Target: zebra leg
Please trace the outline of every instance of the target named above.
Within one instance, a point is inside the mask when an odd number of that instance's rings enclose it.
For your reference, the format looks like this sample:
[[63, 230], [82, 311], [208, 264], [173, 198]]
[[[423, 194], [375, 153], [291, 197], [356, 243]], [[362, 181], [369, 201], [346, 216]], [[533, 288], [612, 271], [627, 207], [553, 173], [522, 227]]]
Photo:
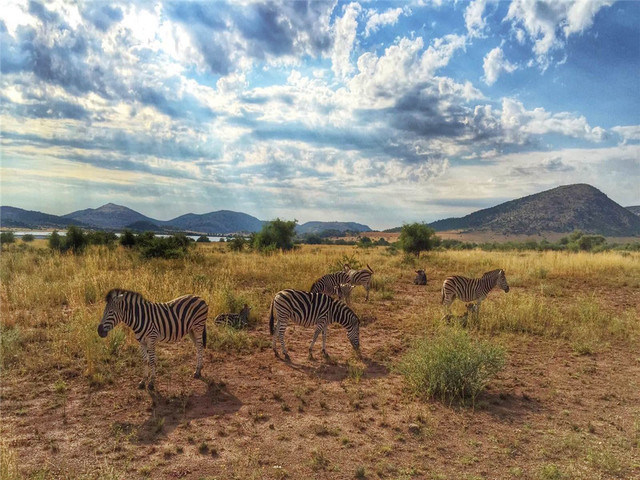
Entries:
[[[312, 350], [315, 343], [320, 332], [324, 330], [321, 324], [318, 324], [316, 327], [309, 349], [309, 353], [308, 358], [309, 360], [313, 360]], [[324, 351], [324, 343], [323, 345], [323, 353]]]
[[369, 299], [369, 295], [370, 285], [368, 282], [366, 286], [365, 285], [366, 293], [365, 301], [368, 301]]
[[148, 390], [154, 390], [156, 373], [156, 352], [155, 354], [156, 339], [150, 339], [147, 346], [148, 350], [149, 365], [151, 370], [151, 376], [147, 386]]
[[279, 356], [276, 343], [280, 325], [279, 320], [276, 323], [276, 325], [272, 335], [272, 348], [274, 353], [277, 358], [279, 358]]
[[143, 379], [139, 382], [138, 389], [144, 389], [149, 376], [149, 367], [148, 350], [144, 340], [140, 343], [140, 347], [144, 365], [144, 375]]
[[189, 335], [195, 346], [197, 351], [197, 365], [193, 377], [197, 379], [201, 378], [201, 372], [203, 360], [203, 330], [197, 333], [193, 330], [189, 331]]
[[323, 329], [322, 332], [322, 353], [325, 359], [329, 359], [329, 356], [326, 351], [326, 343], [327, 331], [328, 325], [325, 324]]
[[286, 324], [282, 323], [278, 320], [277, 330], [277, 334], [279, 338], [283, 354], [286, 361], [290, 361], [291, 360], [286, 348], [284, 340], [284, 335], [286, 328]]

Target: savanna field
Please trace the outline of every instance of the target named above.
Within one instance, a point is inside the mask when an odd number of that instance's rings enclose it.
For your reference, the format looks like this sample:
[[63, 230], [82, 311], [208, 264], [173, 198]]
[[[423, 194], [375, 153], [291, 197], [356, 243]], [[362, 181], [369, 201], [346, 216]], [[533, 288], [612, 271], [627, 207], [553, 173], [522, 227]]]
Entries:
[[[288, 253], [231, 252], [224, 244], [199, 244], [180, 260], [143, 259], [133, 250], [92, 246], [82, 255], [56, 253], [36, 241], [33, 246], [9, 245], [1, 251], [1, 418], [0, 475], [3, 479], [129, 479], [133, 478], [238, 479], [629, 479], [640, 477], [640, 253], [609, 253], [434, 251], [415, 259], [377, 247], [362, 250], [351, 246], [305, 246]], [[356, 357], [341, 326], [330, 326], [327, 341], [328, 360], [322, 359], [318, 340], [313, 361], [306, 357], [314, 329], [290, 325], [285, 336], [292, 363], [274, 358], [268, 324], [269, 305], [277, 291], [287, 288], [308, 290], [315, 279], [340, 267], [345, 258], [375, 270], [369, 302], [361, 286], [352, 291], [351, 306], [360, 319], [361, 360]], [[156, 392], [137, 389], [144, 367], [133, 332], [120, 324], [103, 340], [96, 332], [111, 288], [131, 289], [154, 301], [167, 301], [189, 292], [203, 297], [209, 305], [208, 339], [202, 379], [194, 379], [195, 349], [188, 337], [177, 344], [159, 344]], [[495, 370], [477, 379], [475, 393], [455, 396], [440, 391], [433, 393], [417, 380], [426, 360], [481, 346]], [[477, 277], [494, 268], [504, 268], [511, 292], [495, 289], [482, 305], [478, 318], [468, 317], [467, 326], [443, 323], [440, 290], [445, 277], [455, 274]], [[238, 331], [212, 323], [217, 313], [239, 311], [245, 303], [251, 305], [250, 329]], [[426, 270], [428, 285], [414, 285], [415, 269]], [[467, 310], [458, 300], [452, 310], [459, 317]]]

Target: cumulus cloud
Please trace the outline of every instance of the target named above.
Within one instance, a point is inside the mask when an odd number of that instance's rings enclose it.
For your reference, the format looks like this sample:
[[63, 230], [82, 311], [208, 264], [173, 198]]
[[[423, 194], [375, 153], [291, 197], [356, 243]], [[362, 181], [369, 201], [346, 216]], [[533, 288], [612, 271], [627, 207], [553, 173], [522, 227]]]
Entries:
[[344, 6], [343, 15], [336, 20], [333, 27], [334, 33], [334, 38], [333, 51], [331, 56], [332, 60], [332, 68], [335, 75], [341, 78], [345, 77], [353, 71], [354, 67], [351, 62], [351, 56], [356, 37], [356, 31], [358, 24], [357, 18], [361, 11], [361, 7], [357, 2]]
[[491, 85], [495, 83], [503, 72], [507, 73], [511, 73], [517, 69], [517, 66], [508, 61], [504, 56], [503, 50], [499, 47], [494, 47], [484, 58], [483, 64], [484, 76], [484, 80], [487, 85]]
[[474, 37], [482, 36], [484, 28], [487, 26], [483, 15], [486, 5], [486, 0], [473, 0], [467, 7], [464, 15], [465, 23], [469, 36]]
[[505, 20], [511, 21], [519, 40], [524, 41], [525, 32], [533, 42], [533, 50], [537, 62], [543, 69], [547, 68], [550, 62], [550, 54], [554, 51], [564, 47], [566, 39], [571, 35], [583, 32], [592, 25], [596, 14], [600, 9], [612, 5], [614, 0], [583, 0], [579, 1], [561, 0], [512, 0]]
[[614, 126], [611, 130], [619, 136], [624, 144], [633, 141], [640, 141], [640, 125], [631, 125], [627, 126]]
[[382, 13], [372, 10], [368, 11], [368, 17], [365, 29], [365, 37], [368, 37], [372, 33], [376, 31], [383, 26], [388, 25], [395, 25], [397, 22], [401, 14], [406, 11], [410, 11], [407, 7], [401, 8], [389, 9]]

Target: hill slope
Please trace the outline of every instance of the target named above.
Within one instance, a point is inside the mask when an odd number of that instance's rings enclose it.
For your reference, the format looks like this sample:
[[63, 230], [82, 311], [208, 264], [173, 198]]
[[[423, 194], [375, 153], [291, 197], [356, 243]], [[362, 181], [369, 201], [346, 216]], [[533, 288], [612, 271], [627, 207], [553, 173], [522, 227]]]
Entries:
[[109, 203], [95, 209], [91, 208], [70, 213], [64, 216], [64, 218], [75, 220], [99, 229], [121, 229], [137, 222], [148, 222], [156, 224], [163, 223], [143, 215], [129, 208], [111, 203]]
[[346, 231], [363, 232], [371, 231], [371, 228], [366, 225], [353, 222], [332, 222], [310, 221], [296, 227], [296, 231], [298, 234], [317, 233], [327, 230], [336, 230], [342, 232]]
[[0, 209], [0, 223], [1, 227], [12, 228], [37, 229], [42, 228], [65, 229], [71, 224], [81, 227], [87, 227], [87, 225], [79, 221], [55, 215], [46, 214], [36, 211], [31, 211], [9, 206], [2, 206]]
[[222, 233], [247, 232], [256, 232], [261, 230], [263, 222], [253, 216], [243, 213], [224, 210], [202, 214], [195, 214], [191, 213], [180, 216], [164, 223], [164, 225], [172, 227], [176, 229], [202, 233]]
[[556, 188], [514, 200], [489, 208], [477, 211], [461, 218], [450, 218], [434, 222], [429, 225], [437, 231], [453, 230], [490, 231], [508, 234], [522, 234], [533, 235], [545, 232], [569, 232], [579, 229], [585, 232], [613, 236], [627, 236], [640, 235], [640, 218], [610, 199], [596, 188], [585, 184], [576, 184]]
[[629, 206], [625, 207], [625, 208], [633, 213], [633, 214], [638, 215], [640, 216], [640, 205], [636, 206]]

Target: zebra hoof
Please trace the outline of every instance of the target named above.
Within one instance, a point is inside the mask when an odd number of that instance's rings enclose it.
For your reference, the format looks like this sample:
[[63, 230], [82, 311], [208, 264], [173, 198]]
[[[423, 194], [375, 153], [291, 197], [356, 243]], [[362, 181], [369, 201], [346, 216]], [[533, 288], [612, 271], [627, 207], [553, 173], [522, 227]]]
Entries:
[[278, 353], [275, 349], [274, 352], [274, 354], [276, 358], [280, 358], [279, 354]]
[[323, 351], [322, 354], [325, 360], [329, 360], [330, 358], [329, 354], [325, 351]]
[[138, 387], [141, 390], [145, 389], [146, 385], [145, 381], [143, 380], [139, 382]]
[[154, 383], [150, 382], [149, 383], [147, 387], [149, 391], [154, 391]]
[[308, 354], [308, 360], [314, 360], [314, 358], [311, 352]]
[[291, 359], [289, 355], [287, 354], [289, 353], [285, 353], [284, 358], [287, 362], [291, 362]]
[[194, 379], [200, 379], [202, 377], [200, 372], [198, 371], [196, 371], [193, 376]]

